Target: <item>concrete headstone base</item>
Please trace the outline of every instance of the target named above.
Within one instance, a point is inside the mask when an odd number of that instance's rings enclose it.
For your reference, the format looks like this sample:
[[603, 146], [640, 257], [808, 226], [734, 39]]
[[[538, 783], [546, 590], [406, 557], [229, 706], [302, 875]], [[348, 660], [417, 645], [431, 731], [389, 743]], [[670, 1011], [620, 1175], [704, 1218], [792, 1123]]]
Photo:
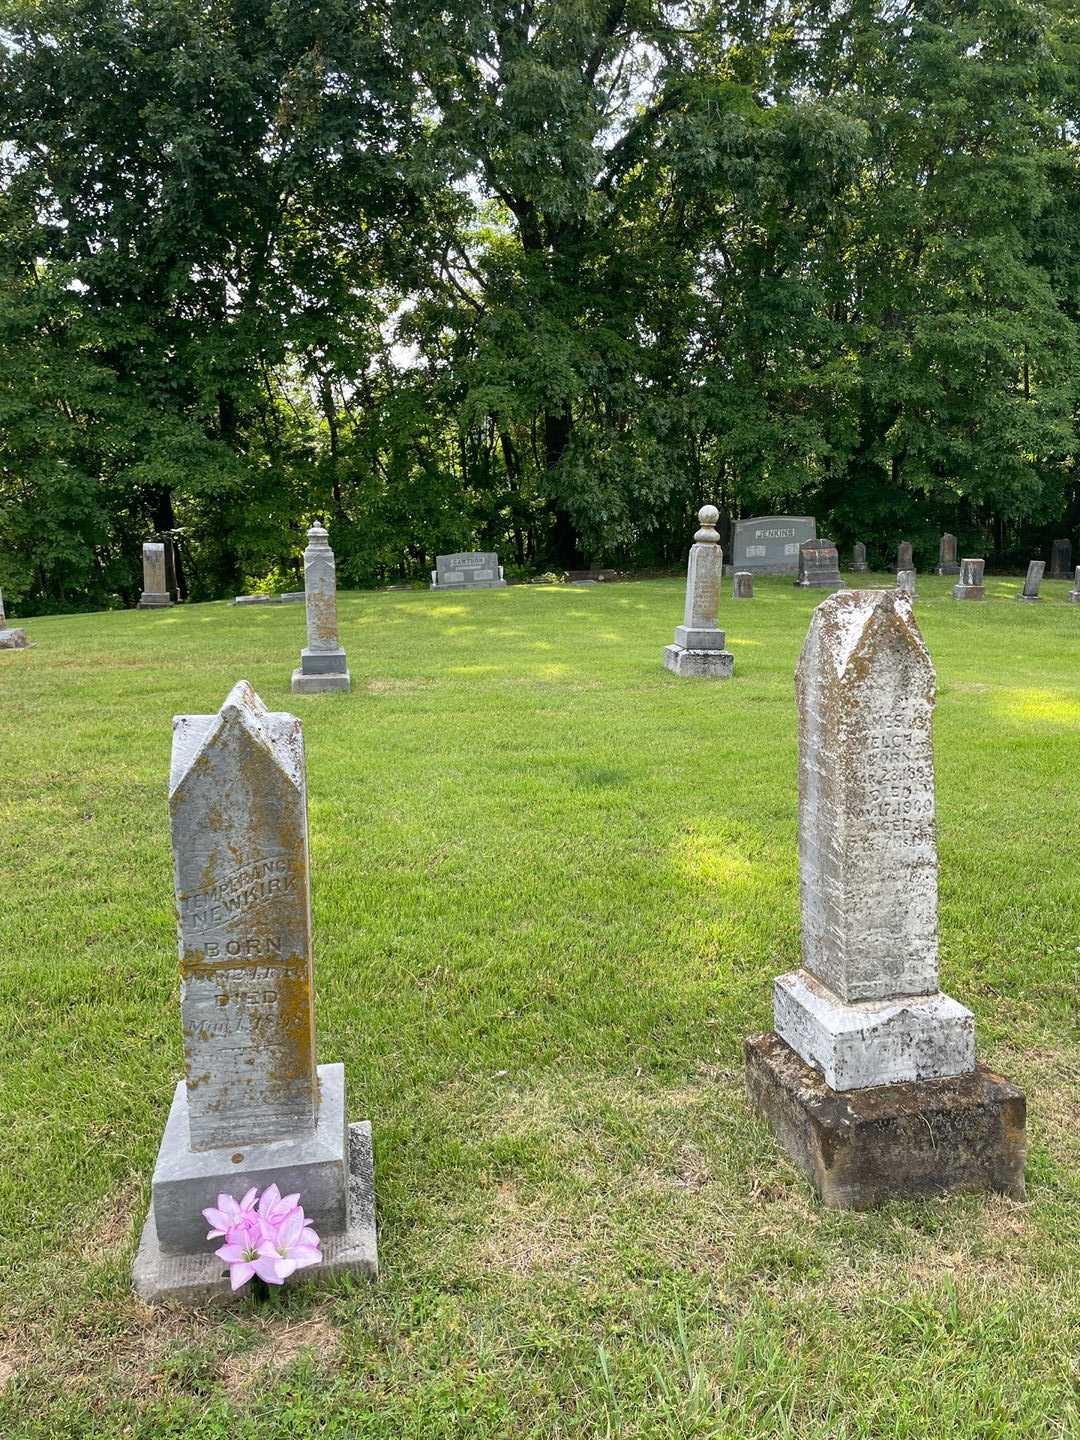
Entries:
[[774, 1032], [746, 1040], [747, 1084], [751, 1106], [770, 1126], [779, 1143], [828, 1208], [864, 1210], [892, 1200], [929, 1198], [957, 1190], [992, 1190], [1018, 1200], [1025, 1199], [1026, 1103], [1023, 1091], [980, 1064], [971, 1074], [947, 1080], [927, 1080], [841, 1093], [830, 1089], [819, 1072], [800, 1058]]
[[959, 563], [945, 564], [938, 566], [935, 573], [940, 576], [952, 576], [961, 574]]
[[[348, 1126], [347, 1221], [344, 1231], [332, 1235], [321, 1231], [323, 1263], [297, 1272], [286, 1284], [310, 1281], [320, 1284], [347, 1273], [361, 1275], [374, 1281], [379, 1276], [374, 1199], [374, 1164], [370, 1121], [361, 1121]], [[203, 1240], [198, 1248], [184, 1255], [165, 1255], [159, 1246], [154, 1211], [151, 1205], [133, 1267], [133, 1286], [140, 1299], [149, 1304], [173, 1301], [192, 1305], [232, 1298], [227, 1269], [212, 1252], [224, 1242]]]
[[1040, 595], [1029, 595], [1021, 593], [1016, 598], [1019, 602], [1030, 603], [1040, 603], [1042, 598]]
[[163, 1252], [178, 1254], [201, 1250], [206, 1229], [201, 1210], [215, 1204], [218, 1193], [243, 1194], [252, 1184], [261, 1188], [275, 1181], [283, 1194], [299, 1190], [303, 1207], [317, 1230], [340, 1231], [346, 1224], [347, 1128], [344, 1067], [341, 1063], [317, 1066], [320, 1097], [316, 1131], [272, 1142], [195, 1151], [191, 1149], [186, 1081], [178, 1084], [167, 1121], [152, 1180], [152, 1202], [156, 1220], [156, 1238]]
[[144, 590], [136, 608], [143, 609], [170, 608], [174, 602], [168, 593], [148, 592]]
[[446, 593], [451, 593], [468, 590], [495, 588], [505, 588], [508, 582], [504, 579], [494, 579], [496, 580], [473, 581], [461, 583], [438, 583], [433, 580], [429, 587], [431, 592]]
[[25, 629], [12, 627], [10, 628], [0, 628], [0, 649], [15, 649], [28, 648], [29, 644]]
[[971, 1011], [944, 993], [851, 1003], [846, 1003], [804, 969], [776, 977], [774, 984], [774, 1024], [778, 1035], [804, 1059], [818, 1068], [831, 1088], [842, 1091], [927, 1079], [948, 1078], [972, 1072], [975, 1066], [974, 1016]]
[[300, 668], [292, 672], [291, 689], [293, 694], [305, 694], [329, 692], [349, 692], [351, 688], [351, 680], [349, 672], [334, 674], [305, 674]]
[[967, 585], [958, 584], [953, 587], [952, 594], [954, 599], [961, 600], [982, 601], [985, 597], [985, 586]]
[[[734, 656], [722, 648], [705, 650], [690, 650], [676, 644], [665, 647], [663, 664], [666, 668], [681, 677], [689, 676], [714, 679], [731, 678], [734, 667]], [[723, 643], [723, 636], [721, 631], [721, 646]]]
[[845, 588], [842, 577], [838, 573], [833, 576], [813, 576], [809, 578], [798, 579], [794, 582], [797, 588], [812, 588], [833, 591]]
[[1067, 596], [1068, 601], [1075, 603], [1080, 603], [1080, 590], [1071, 590]]

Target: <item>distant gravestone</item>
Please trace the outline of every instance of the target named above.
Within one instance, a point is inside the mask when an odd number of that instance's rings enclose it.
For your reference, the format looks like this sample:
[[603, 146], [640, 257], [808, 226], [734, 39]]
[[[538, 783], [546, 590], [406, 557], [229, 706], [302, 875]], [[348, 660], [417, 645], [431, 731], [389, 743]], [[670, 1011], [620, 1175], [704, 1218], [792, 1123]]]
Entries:
[[914, 570], [898, 571], [896, 585], [897, 590], [908, 595], [913, 601], [916, 597], [916, 574]]
[[1072, 570], [1072, 549], [1071, 540], [1067, 538], [1062, 538], [1053, 540], [1051, 563], [1051, 578], [1058, 579], [1068, 579]]
[[1023, 589], [1017, 599], [1029, 603], [1039, 602], [1041, 598], [1039, 592], [1045, 568], [1045, 561], [1039, 560], [1032, 560], [1028, 566]]
[[834, 589], [841, 588], [843, 584], [838, 567], [838, 550], [830, 540], [823, 538], [803, 542], [799, 548], [799, 561], [796, 585], [803, 588], [823, 588]]
[[960, 574], [960, 567], [957, 561], [957, 541], [955, 535], [945, 532], [941, 537], [939, 544], [939, 560], [937, 568], [937, 574], [943, 576]]
[[954, 598], [960, 600], [983, 600], [985, 595], [984, 580], [984, 572], [985, 560], [978, 558], [964, 558], [961, 562], [960, 578], [952, 592]]
[[862, 542], [855, 542], [853, 549], [853, 556], [850, 568], [853, 573], [864, 573], [868, 571], [868, 566], [866, 556], [866, 545]]
[[901, 541], [898, 547], [897, 560], [897, 573], [914, 569], [913, 556], [913, 550], [911, 542], [905, 541]]
[[186, 1077], [176, 1089], [152, 1181], [152, 1202], [134, 1269], [135, 1287], [143, 1299], [201, 1299], [229, 1286], [208, 1245], [202, 1212], [222, 1192], [236, 1195], [274, 1181], [283, 1193], [300, 1191], [302, 1206], [323, 1237], [324, 1274], [356, 1269], [374, 1275], [377, 1265], [372, 1207], [370, 1125], [348, 1125], [343, 1065], [316, 1066], [305, 754], [300, 722], [292, 715], [268, 712], [246, 682], [237, 684], [217, 715], [178, 716], [174, 721], [170, 803], [181, 976], [181, 1011]]
[[723, 554], [715, 526], [720, 514], [715, 506], [707, 505], [699, 510], [700, 527], [695, 534], [689, 557], [683, 624], [676, 627], [674, 643], [664, 649], [663, 665], [677, 675], [716, 679], [731, 677], [735, 659], [725, 648], [725, 634], [717, 625], [720, 588], [723, 570]]
[[733, 577], [733, 600], [753, 599], [753, 577], [750, 572], [736, 571]]
[[816, 522], [813, 517], [778, 516], [749, 518], [736, 522], [733, 544], [732, 568], [736, 571], [745, 571], [758, 575], [781, 574], [796, 574], [798, 570], [800, 543], [816, 538]]
[[1070, 602], [1076, 603], [1080, 603], [1080, 566], [1077, 566], [1073, 578], [1073, 587], [1067, 597]]
[[168, 608], [174, 602], [169, 591], [166, 568], [165, 544], [161, 542], [145, 542], [142, 548], [144, 579], [144, 588], [137, 608], [145, 609]]
[[2, 591], [0, 594], [0, 649], [17, 649], [28, 648], [28, 642], [26, 632], [23, 628], [7, 628]]
[[292, 674], [291, 688], [293, 693], [313, 693], [350, 690], [351, 684], [345, 651], [339, 643], [336, 598], [336, 565], [326, 529], [317, 523], [308, 530], [308, 544], [304, 554], [306, 612], [308, 645], [301, 650], [301, 665]]
[[506, 584], [496, 552], [464, 552], [450, 555], [440, 555], [436, 557], [436, 569], [431, 572], [433, 590], [451, 589], [455, 590], [502, 587]]
[[306, 591], [288, 592], [272, 595], [244, 595], [236, 596], [231, 603], [233, 606], [272, 605], [302, 602], [306, 600]]
[[847, 591], [825, 600], [814, 612], [795, 678], [799, 729], [799, 838], [802, 968], [774, 981], [774, 1034], [747, 1042], [748, 1080], [752, 1099], [829, 1205], [859, 1208], [893, 1198], [979, 1185], [1023, 1196], [1024, 1095], [976, 1063], [973, 1014], [939, 989], [937, 860], [932, 733], [935, 674], [906, 594], [888, 591]]

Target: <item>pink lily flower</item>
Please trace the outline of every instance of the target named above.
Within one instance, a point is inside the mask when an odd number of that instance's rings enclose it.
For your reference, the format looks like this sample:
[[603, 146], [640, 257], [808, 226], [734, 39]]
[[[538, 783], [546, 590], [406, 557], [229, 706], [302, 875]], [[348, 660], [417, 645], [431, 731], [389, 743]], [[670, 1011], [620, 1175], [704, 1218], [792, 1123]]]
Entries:
[[258, 1215], [265, 1224], [271, 1227], [277, 1226], [293, 1211], [298, 1208], [299, 1192], [282, 1197], [276, 1183], [273, 1183], [263, 1191], [257, 1206]]
[[234, 1292], [250, 1280], [258, 1271], [262, 1244], [261, 1231], [257, 1223], [253, 1227], [245, 1222], [230, 1229], [226, 1235], [227, 1242], [214, 1253], [229, 1266], [231, 1287]]
[[280, 1284], [298, 1269], [320, 1263], [322, 1258], [319, 1237], [307, 1224], [302, 1208], [296, 1206], [278, 1225], [276, 1234], [268, 1236], [258, 1247], [258, 1258], [254, 1263], [254, 1272], [267, 1283]]
[[255, 1229], [255, 1202], [258, 1195], [258, 1187], [252, 1187], [239, 1202], [232, 1196], [219, 1193], [217, 1207], [206, 1207], [202, 1212], [203, 1216], [212, 1227], [207, 1235], [208, 1239], [226, 1236], [229, 1231], [241, 1225], [246, 1225], [250, 1228]]

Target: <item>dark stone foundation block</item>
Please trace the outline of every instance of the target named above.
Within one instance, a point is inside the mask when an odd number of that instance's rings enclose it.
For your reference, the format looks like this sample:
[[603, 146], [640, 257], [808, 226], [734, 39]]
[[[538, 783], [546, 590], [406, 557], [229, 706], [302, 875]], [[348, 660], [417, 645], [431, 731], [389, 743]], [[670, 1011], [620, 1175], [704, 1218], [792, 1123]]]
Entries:
[[813, 1184], [822, 1202], [831, 1209], [868, 1209], [891, 1200], [928, 1198], [956, 1190], [993, 1190], [1018, 1200], [1025, 1199], [1026, 1103], [1023, 1091], [980, 1064], [971, 1075], [942, 1080], [924, 1080], [844, 1092], [830, 1090], [819, 1071], [805, 1062], [773, 1032], [746, 1040], [747, 1083], [751, 1105], [770, 1125], [784, 1151]]

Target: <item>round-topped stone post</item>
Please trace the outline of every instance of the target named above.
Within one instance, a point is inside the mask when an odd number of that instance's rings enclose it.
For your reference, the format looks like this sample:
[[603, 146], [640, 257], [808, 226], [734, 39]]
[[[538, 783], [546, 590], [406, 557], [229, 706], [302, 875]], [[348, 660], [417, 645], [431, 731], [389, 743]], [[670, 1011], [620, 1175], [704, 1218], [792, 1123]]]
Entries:
[[674, 642], [665, 648], [663, 664], [676, 675], [720, 679], [733, 675], [734, 657], [725, 648], [725, 633], [717, 627], [717, 617], [723, 568], [723, 555], [716, 526], [720, 513], [714, 505], [705, 505], [698, 512], [699, 527], [695, 535], [688, 562], [687, 585], [683, 624], [676, 627]]
[[855, 542], [853, 546], [853, 557], [850, 566], [850, 570], [854, 573], [866, 573], [868, 569], [866, 554], [866, 545], [862, 542]]
[[351, 690], [346, 654], [339, 642], [336, 599], [336, 568], [334, 554], [328, 543], [328, 531], [317, 522], [308, 530], [308, 545], [304, 553], [305, 587], [308, 645], [302, 650], [300, 667], [292, 673], [292, 693], [309, 693]]

